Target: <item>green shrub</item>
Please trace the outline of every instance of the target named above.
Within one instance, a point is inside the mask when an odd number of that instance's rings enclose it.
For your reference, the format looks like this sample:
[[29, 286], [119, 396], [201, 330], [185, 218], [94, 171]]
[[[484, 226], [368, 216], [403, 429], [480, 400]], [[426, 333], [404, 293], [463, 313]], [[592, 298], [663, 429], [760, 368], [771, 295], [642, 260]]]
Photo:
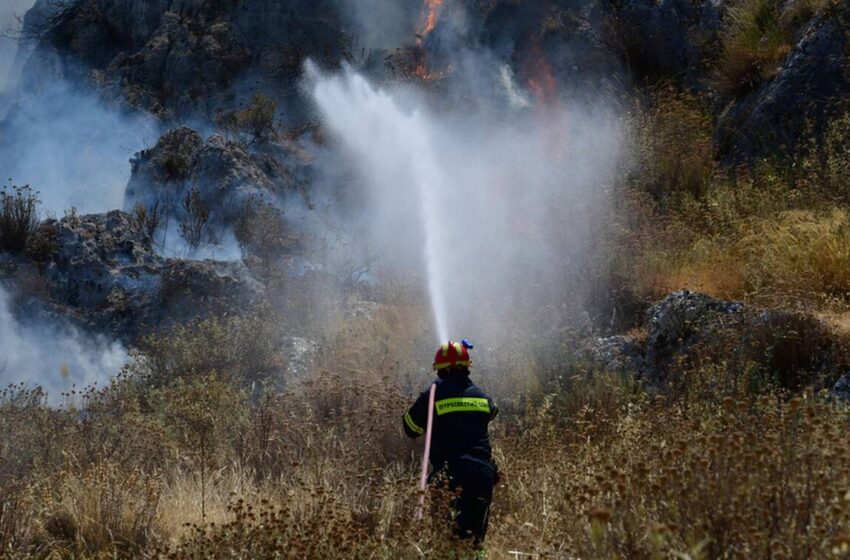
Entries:
[[727, 11], [725, 28], [721, 34], [721, 51], [716, 64], [716, 84], [723, 93], [738, 95], [746, 92], [773, 78], [782, 62], [792, 48], [796, 31], [807, 22], [826, 4], [826, 0], [802, 0], [786, 3], [773, 0], [738, 0]]
[[5, 187], [0, 192], [0, 250], [16, 253], [22, 253], [26, 248], [28, 240], [36, 232], [39, 222], [38, 210], [40, 202], [37, 194], [28, 186], [19, 187], [14, 185], [10, 190]]

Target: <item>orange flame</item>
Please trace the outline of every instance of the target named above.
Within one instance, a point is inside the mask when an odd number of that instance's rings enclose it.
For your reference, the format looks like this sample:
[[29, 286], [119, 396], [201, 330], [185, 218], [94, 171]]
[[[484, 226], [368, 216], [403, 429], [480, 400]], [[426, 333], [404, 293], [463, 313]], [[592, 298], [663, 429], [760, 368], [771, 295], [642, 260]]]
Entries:
[[[546, 138], [545, 143], [550, 151], [550, 157], [557, 159], [563, 158], [569, 148], [569, 140], [562, 125], [562, 118], [565, 113], [565, 109], [562, 105], [558, 90], [558, 83], [552, 66], [544, 50], [537, 44], [533, 44], [524, 58], [525, 63], [521, 68], [521, 75], [527, 89], [534, 97], [536, 101], [536, 110], [544, 120], [543, 132]], [[550, 118], [558, 114], [560, 118]]]
[[424, 26], [421, 33], [423, 37], [431, 33], [436, 27], [439, 17], [440, 8], [441, 8], [444, 0], [425, 0], [425, 5], [423, 11]]
[[422, 25], [421, 30], [417, 35], [417, 45], [415, 53], [416, 60], [413, 74], [421, 80], [425, 81], [429, 81], [441, 78], [441, 73], [431, 71], [427, 55], [424, 46], [424, 40], [436, 27], [439, 19], [440, 11], [445, 0], [425, 0], [421, 14]]
[[546, 55], [537, 44], [531, 50], [529, 63], [525, 67], [523, 73], [525, 76], [526, 86], [534, 95], [540, 105], [546, 106], [550, 106], [557, 103], [557, 90], [558, 88], [554, 73]]

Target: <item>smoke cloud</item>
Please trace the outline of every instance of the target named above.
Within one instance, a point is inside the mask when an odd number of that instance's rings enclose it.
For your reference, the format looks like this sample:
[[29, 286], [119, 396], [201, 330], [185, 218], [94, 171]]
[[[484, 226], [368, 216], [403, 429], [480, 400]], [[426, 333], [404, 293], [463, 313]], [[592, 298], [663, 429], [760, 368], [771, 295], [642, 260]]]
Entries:
[[24, 383], [29, 386], [40, 385], [45, 389], [51, 402], [55, 403], [59, 401], [61, 393], [75, 386], [79, 388], [96, 383], [102, 384], [118, 373], [128, 359], [127, 353], [121, 344], [99, 336], [86, 335], [64, 321], [52, 319], [49, 324], [38, 320], [18, 320], [13, 313], [13, 305], [9, 294], [0, 286], [0, 386], [4, 387], [10, 384]]
[[[405, 89], [379, 89], [350, 69], [339, 75], [326, 75], [310, 69], [310, 90], [327, 129], [332, 133], [348, 167], [354, 171], [365, 192], [362, 221], [351, 228], [365, 227], [368, 233], [362, 240], [368, 251], [382, 256], [381, 265], [393, 269], [419, 270], [426, 279], [434, 310], [435, 336], [441, 340], [470, 337], [496, 343], [518, 335], [526, 339], [537, 326], [563, 324], [569, 314], [580, 314], [584, 295], [592, 287], [586, 267], [596, 254], [594, 225], [608, 205], [608, 195], [620, 157], [621, 135], [617, 113], [601, 102], [595, 105], [559, 100], [529, 109], [514, 100], [532, 98], [530, 92], [519, 92], [507, 72], [497, 65], [488, 84], [510, 82], [512, 89], [502, 93], [502, 99], [513, 97], [512, 110], [467, 112], [433, 111], [423, 98]], [[493, 91], [481, 91], [482, 98], [494, 99]]]
[[47, 210], [58, 215], [74, 206], [82, 213], [96, 213], [123, 207], [124, 191], [130, 175], [129, 161], [133, 154], [157, 141], [159, 127], [152, 117], [127, 112], [107, 105], [93, 92], [85, 91], [61, 81], [53, 81], [39, 90], [18, 96], [7, 117], [0, 125], [0, 177], [10, 178], [17, 184], [28, 184], [38, 191]]
[[403, 0], [342, 0], [340, 4], [343, 11], [352, 23], [360, 43], [367, 49], [390, 49], [410, 42], [414, 35], [417, 22], [421, 9], [421, 3], [417, 1]]
[[34, 4], [34, 0], [4, 0], [0, 5], [0, 97], [11, 88], [16, 81], [13, 71], [17, 52], [17, 42], [15, 38], [20, 26], [18, 19]]

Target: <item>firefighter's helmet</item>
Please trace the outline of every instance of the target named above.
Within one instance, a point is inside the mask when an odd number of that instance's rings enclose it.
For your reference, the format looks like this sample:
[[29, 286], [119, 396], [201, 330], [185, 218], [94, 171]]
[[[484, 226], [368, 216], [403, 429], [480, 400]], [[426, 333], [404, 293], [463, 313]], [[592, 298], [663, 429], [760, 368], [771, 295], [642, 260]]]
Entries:
[[471, 345], [459, 342], [450, 341], [442, 345], [437, 351], [434, 359], [433, 370], [441, 370], [445, 368], [457, 366], [464, 366], [469, 367], [471, 363], [470, 357], [468, 349]]

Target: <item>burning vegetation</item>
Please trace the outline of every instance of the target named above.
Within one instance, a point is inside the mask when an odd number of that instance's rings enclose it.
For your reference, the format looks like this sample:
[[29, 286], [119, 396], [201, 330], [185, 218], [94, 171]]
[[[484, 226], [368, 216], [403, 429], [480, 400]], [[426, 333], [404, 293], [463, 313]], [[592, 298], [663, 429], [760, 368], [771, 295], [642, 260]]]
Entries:
[[418, 35], [421, 41], [423, 40], [434, 31], [437, 25], [444, 0], [425, 0], [425, 4], [423, 8], [423, 22], [422, 27]]

